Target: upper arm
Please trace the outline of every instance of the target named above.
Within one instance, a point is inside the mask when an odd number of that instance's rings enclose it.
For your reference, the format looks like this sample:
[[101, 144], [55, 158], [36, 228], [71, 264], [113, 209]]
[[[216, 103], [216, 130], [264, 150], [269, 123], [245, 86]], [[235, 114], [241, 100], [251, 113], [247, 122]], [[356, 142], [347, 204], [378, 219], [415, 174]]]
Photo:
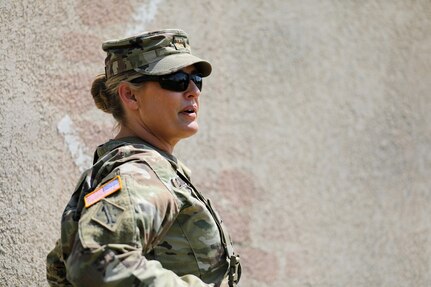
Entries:
[[102, 183], [118, 175], [121, 179], [121, 190], [111, 194], [83, 210], [79, 223], [79, 238], [84, 248], [92, 248], [111, 243], [121, 243], [141, 248], [146, 251], [156, 244], [160, 238], [172, 224], [178, 214], [180, 202], [176, 197], [161, 181], [146, 162], [130, 162], [122, 165], [109, 175]]
[[180, 202], [146, 163], [128, 164], [120, 167], [112, 174], [105, 178], [104, 182], [119, 174], [123, 184], [121, 190], [113, 193], [87, 208], [83, 210], [79, 223], [79, 230], [71, 253], [66, 262], [67, 278], [71, 283], [77, 286], [180, 286], [213, 286], [213, 284], [207, 284], [194, 275], [188, 274], [180, 277], [170, 270], [164, 269], [160, 262], [153, 260], [147, 260], [144, 255], [159, 243], [178, 215]]

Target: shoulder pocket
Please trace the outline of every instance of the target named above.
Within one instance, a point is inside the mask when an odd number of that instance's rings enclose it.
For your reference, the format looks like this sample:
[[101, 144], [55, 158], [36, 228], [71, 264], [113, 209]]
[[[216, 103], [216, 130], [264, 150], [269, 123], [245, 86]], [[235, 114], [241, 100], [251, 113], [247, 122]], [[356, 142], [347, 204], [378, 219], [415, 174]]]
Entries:
[[[136, 234], [136, 225], [134, 216], [134, 209], [131, 203], [127, 185], [127, 181], [123, 179], [121, 189], [101, 199], [83, 210], [81, 218], [79, 222], [79, 238], [84, 248], [96, 248], [108, 244], [120, 244], [137, 245]], [[97, 188], [104, 187], [102, 185]]]

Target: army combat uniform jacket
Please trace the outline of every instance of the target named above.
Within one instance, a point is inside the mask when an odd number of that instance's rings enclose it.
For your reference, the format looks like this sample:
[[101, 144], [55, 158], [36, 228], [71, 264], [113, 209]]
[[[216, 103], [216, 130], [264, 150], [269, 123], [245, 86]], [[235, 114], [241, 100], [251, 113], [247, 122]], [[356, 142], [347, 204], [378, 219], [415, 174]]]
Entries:
[[113, 140], [99, 147], [96, 152], [94, 166], [83, 174], [62, 216], [61, 229], [61, 238], [47, 257], [47, 278], [50, 286], [218, 286], [227, 275], [231, 278], [231, 283], [238, 280], [238, 257], [234, 255], [231, 243], [218, 216], [211, 207], [210, 201], [206, 199], [191, 185], [187, 169], [173, 157], [158, 150], [137, 138], [127, 138], [119, 140]]

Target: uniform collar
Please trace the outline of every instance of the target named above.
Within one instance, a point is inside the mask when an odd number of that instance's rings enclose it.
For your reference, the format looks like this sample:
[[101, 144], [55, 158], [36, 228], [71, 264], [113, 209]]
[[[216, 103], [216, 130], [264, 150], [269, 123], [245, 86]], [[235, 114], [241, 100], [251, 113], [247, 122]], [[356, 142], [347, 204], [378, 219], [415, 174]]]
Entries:
[[95, 152], [94, 163], [101, 157], [116, 148], [122, 146], [131, 144], [132, 145], [142, 145], [146, 149], [154, 150], [162, 156], [167, 160], [168, 160], [174, 169], [183, 173], [188, 177], [190, 176], [190, 170], [181, 162], [174, 156], [154, 146], [142, 139], [138, 137], [125, 137], [118, 139], [112, 139], [105, 143], [99, 146]]

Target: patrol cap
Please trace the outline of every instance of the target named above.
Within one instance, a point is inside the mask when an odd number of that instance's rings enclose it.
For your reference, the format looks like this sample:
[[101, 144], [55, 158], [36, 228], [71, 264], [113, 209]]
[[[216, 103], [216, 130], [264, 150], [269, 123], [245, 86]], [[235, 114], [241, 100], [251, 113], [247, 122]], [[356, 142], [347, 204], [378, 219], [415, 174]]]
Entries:
[[146, 32], [127, 38], [107, 41], [102, 44], [102, 48], [107, 54], [105, 61], [105, 71], [107, 79], [127, 71], [134, 70], [140, 74], [149, 75], [163, 75], [172, 73], [190, 65], [194, 65], [202, 75], [204, 77], [209, 75], [212, 69], [210, 63], [191, 54], [191, 49], [187, 35], [184, 31], [177, 29], [167, 29], [159, 31]]

